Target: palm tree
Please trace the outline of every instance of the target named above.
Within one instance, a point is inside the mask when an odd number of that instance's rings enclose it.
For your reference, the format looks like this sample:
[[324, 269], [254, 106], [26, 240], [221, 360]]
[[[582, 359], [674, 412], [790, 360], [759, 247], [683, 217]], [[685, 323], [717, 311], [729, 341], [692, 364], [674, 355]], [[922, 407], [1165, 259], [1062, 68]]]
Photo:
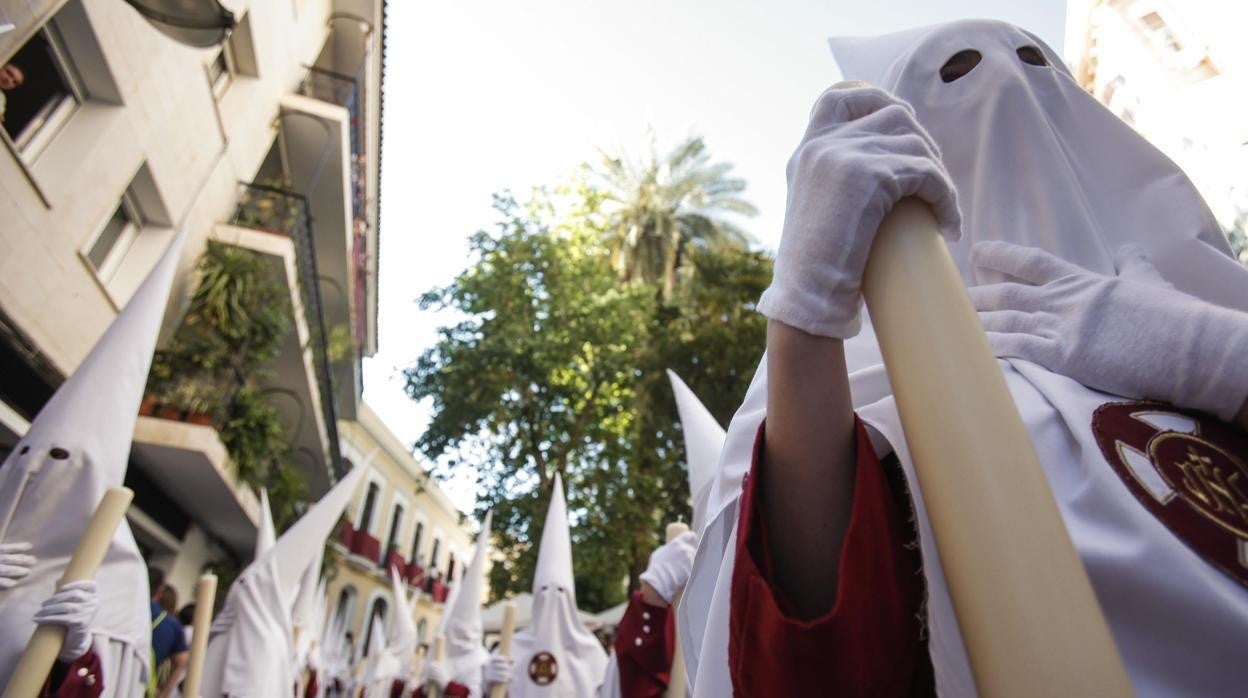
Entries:
[[616, 269], [622, 281], [661, 284], [661, 299], [670, 300], [688, 246], [723, 247], [746, 247], [749, 237], [724, 214], [756, 215], [756, 208], [739, 196], [747, 185], [743, 179], [728, 176], [733, 164], [713, 162], [702, 137], [691, 137], [660, 160], [655, 151], [654, 138], [651, 133], [648, 157], [641, 164], [603, 152], [600, 167], [585, 166], [602, 195], [609, 226], [607, 241]]

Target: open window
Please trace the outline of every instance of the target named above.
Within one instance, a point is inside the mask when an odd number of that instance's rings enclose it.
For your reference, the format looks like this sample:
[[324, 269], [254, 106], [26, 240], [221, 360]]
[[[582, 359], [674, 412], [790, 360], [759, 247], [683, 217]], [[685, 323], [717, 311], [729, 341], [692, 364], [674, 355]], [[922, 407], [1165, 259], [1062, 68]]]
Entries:
[[33, 35], [0, 69], [0, 126], [23, 158], [32, 159], [40, 153], [86, 99], [86, 93], [68, 57], [68, 52], [53, 21]]
[[[79, 249], [79, 255], [114, 302], [120, 306], [147, 273], [154, 262], [152, 245], [164, 241], [171, 230], [169, 216], [148, 167], [145, 163], [132, 179], [108, 215], [84, 241]], [[158, 257], [162, 248], [155, 250]]]
[[214, 96], [218, 99], [222, 97], [237, 77], [258, 77], [258, 73], [249, 19], [249, 15], [244, 15], [230, 35], [213, 56], [207, 66], [208, 76]]

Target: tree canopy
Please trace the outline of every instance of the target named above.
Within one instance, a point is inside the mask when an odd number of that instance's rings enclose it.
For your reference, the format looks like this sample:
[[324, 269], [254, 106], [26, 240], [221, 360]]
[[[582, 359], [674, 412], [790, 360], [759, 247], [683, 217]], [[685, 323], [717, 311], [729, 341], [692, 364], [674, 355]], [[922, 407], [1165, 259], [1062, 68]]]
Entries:
[[410, 398], [432, 400], [434, 417], [416, 447], [447, 470], [471, 463], [478, 475], [478, 513], [494, 509], [495, 543], [504, 560], [492, 567], [491, 590], [497, 598], [529, 588], [552, 478], [558, 472], [565, 482], [571, 518], [578, 600], [582, 608], [598, 610], [622, 601], [642, 570], [667, 521], [690, 518], [683, 439], [665, 368], [677, 371], [724, 424], [739, 404], [764, 347], [765, 321], [752, 307], [771, 277], [770, 257], [739, 244], [691, 245], [682, 248], [690, 263], [669, 280], [620, 277], [614, 232], [618, 223], [609, 213], [613, 195], [584, 180], [557, 192], [538, 191], [524, 203], [507, 194], [496, 195], [497, 228], [471, 236], [471, 263], [448, 286], [427, 292], [420, 300], [423, 309], [448, 309], [462, 320], [441, 328], [437, 344], [424, 352], [405, 373]]

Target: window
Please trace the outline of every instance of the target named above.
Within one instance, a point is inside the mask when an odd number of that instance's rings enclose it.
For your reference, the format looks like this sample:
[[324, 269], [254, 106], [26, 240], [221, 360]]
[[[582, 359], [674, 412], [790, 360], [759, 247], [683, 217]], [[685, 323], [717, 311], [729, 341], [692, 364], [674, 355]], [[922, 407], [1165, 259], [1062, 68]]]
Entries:
[[220, 100], [236, 77], [240, 76], [258, 77], [248, 15], [244, 15], [236, 24], [235, 28], [207, 66], [209, 80], [214, 96]]
[[410, 561], [420, 565], [419, 553], [424, 531], [424, 524], [421, 522], [417, 522], [410, 555]]
[[29, 40], [0, 69], [0, 127], [25, 159], [35, 159], [87, 97], [71, 64], [55, 23], [49, 23]]
[[402, 505], [396, 504], [394, 508], [390, 525], [389, 532], [385, 548], [385, 554], [380, 563], [382, 567], [386, 567], [386, 558], [388, 558], [389, 551], [397, 549], [397, 539], [400, 528], [402, 524], [404, 509]]
[[218, 98], [222, 96], [232, 80], [236, 71], [230, 46], [228, 40], [208, 66], [209, 76], [214, 95]]
[[376, 483], [370, 482], [368, 486], [367, 492], [357, 527], [357, 530], [363, 531], [367, 533], [371, 532], [373, 517], [377, 499], [379, 494], [379, 487]]
[[373, 602], [365, 628], [364, 643], [364, 650], [363, 654], [367, 656], [370, 650], [370, 645], [373, 634], [374, 624], [381, 622], [383, 631], [388, 609], [388, 605], [384, 598], [377, 597]]
[[456, 561], [453, 552], [449, 555], [446, 579], [448, 583], [454, 582], [454, 577]]
[[107, 284], [114, 276], [123, 258], [137, 237], [144, 224], [144, 215], [132, 188], [128, 188], [121, 198], [116, 208], [104, 224], [90, 240], [81, 252], [100, 280]]
[[352, 586], [348, 585], [341, 590], [338, 599], [337, 607], [335, 615], [341, 622], [340, 627], [346, 628], [350, 626], [352, 617], [354, 610], [354, 604], [356, 596], [356, 589]]
[[440, 549], [440, 545], [441, 541], [435, 537], [429, 559], [429, 571], [432, 572], [436, 570], [437, 566], [437, 560]]

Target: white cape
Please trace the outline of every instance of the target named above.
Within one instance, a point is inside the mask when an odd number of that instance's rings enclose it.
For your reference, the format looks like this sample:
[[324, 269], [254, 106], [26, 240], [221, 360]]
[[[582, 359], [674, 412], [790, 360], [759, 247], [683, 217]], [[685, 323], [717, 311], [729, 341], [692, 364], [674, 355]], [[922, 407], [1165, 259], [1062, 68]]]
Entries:
[[[1199, 195], [1178, 168], [1079, 89], [1050, 48], [1022, 30], [997, 22], [967, 21], [892, 37], [832, 42], [847, 78], [871, 81], [908, 100], [941, 148], [964, 210], [963, 240], [950, 248], [968, 284], [980, 282], [967, 260], [974, 240], [1000, 239], [1044, 249], [1094, 271], [1113, 274], [1113, 251], [1126, 242], [1142, 246], [1170, 284], [1190, 294], [1243, 311], [1248, 300], [1248, 274], [1228, 257], [1226, 243]], [[1248, 632], [1248, 590], [1205, 562], [1139, 503], [1102, 456], [1091, 430], [1093, 410], [1116, 399], [1024, 361], [998, 362], [1038, 453], [1055, 498], [1108, 621], [1136, 692], [1143, 696], [1239, 696], [1248, 684], [1248, 663], [1239, 661]], [[766, 411], [766, 357], [730, 426], [711, 501], [713, 516], [704, 532], [677, 620], [695, 697], [708, 698], [732, 695], [728, 666], [728, 621], [741, 483], [750, 466], [754, 437]], [[905, 472], [916, 513], [928, 595], [926, 621], [939, 694], [970, 697], [976, 693], [919, 487], [869, 320], [860, 335], [845, 344], [854, 408], [871, 429], [877, 453], [896, 452]], [[950, 55], [970, 47], [982, 53], [980, 65], [954, 83], [943, 83], [936, 73]], [[1025, 44], [1042, 48], [1051, 66], [1024, 65], [1014, 51]]]

